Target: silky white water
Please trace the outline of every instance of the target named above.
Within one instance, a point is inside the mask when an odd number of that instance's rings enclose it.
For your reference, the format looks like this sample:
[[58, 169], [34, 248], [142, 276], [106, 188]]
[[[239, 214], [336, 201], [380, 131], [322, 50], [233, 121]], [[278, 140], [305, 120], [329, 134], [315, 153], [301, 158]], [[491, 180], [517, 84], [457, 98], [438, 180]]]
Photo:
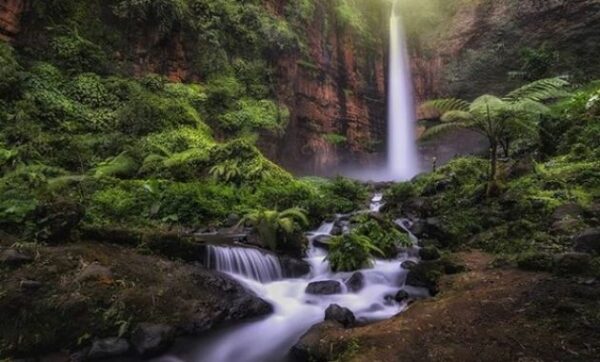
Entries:
[[398, 0], [394, 4], [390, 21], [390, 44], [389, 77], [388, 118], [388, 148], [387, 171], [390, 177], [396, 180], [408, 180], [419, 172], [415, 125], [416, 115], [414, 104], [413, 87], [408, 53], [402, 18], [399, 12]]
[[[289, 350], [312, 325], [323, 321], [326, 307], [334, 303], [353, 311], [358, 321], [371, 321], [389, 318], [399, 313], [406, 307], [406, 303], [396, 303], [391, 297], [404, 287], [407, 271], [400, 266], [404, 260], [418, 260], [407, 254], [400, 255], [394, 260], [376, 260], [372, 268], [360, 271], [364, 274], [364, 288], [357, 292], [348, 291], [345, 282], [354, 273], [332, 273], [326, 259], [327, 251], [313, 245], [315, 237], [331, 234], [335, 223], [324, 223], [319, 229], [307, 234], [310, 243], [306, 259], [312, 268], [310, 274], [300, 278], [273, 280], [272, 256], [260, 252], [256, 249], [213, 247], [211, 255], [229, 259], [213, 266], [225, 268], [226, 272], [259, 296], [273, 305], [275, 311], [266, 318], [232, 327], [200, 341], [192, 347], [188, 345], [184, 351], [174, 353], [157, 361], [216, 362], [277, 362], [284, 361]], [[310, 281], [335, 280], [340, 282], [343, 290], [341, 294], [331, 295], [312, 295], [304, 292]], [[250, 262], [254, 266], [232, 269], [232, 265], [240, 264], [240, 259], [243, 263]], [[376, 195], [371, 206], [381, 203], [381, 197]], [[274, 269], [281, 270], [280, 266]]]

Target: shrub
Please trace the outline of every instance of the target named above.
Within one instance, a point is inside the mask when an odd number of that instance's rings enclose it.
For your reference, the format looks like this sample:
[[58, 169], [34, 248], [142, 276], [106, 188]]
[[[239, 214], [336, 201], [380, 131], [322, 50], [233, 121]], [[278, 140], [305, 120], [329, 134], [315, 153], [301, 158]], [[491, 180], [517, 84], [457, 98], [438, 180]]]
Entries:
[[376, 247], [368, 237], [351, 232], [351, 233], [332, 238], [327, 259], [330, 263], [332, 271], [352, 271], [365, 268], [372, 266], [372, 253], [383, 255], [384, 253]]
[[377, 220], [368, 215], [362, 215], [354, 218], [354, 220], [358, 225], [351, 231], [358, 235], [367, 237], [377, 249], [381, 251], [383, 256], [387, 258], [394, 258], [397, 254], [399, 246], [409, 246], [411, 242], [407, 234], [399, 232], [392, 223], [382, 220]]
[[75, 33], [68, 34], [55, 37], [51, 42], [50, 47], [54, 57], [59, 64], [65, 69], [67, 69], [75, 73], [88, 72], [104, 73], [108, 63], [106, 56], [100, 47], [90, 41], [85, 39], [75, 32]]

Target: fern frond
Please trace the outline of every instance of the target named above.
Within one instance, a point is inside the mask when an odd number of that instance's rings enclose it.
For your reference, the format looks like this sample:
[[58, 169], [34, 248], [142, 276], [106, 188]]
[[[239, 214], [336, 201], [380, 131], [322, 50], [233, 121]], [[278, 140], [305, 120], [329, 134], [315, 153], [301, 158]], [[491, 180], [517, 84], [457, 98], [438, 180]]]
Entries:
[[434, 137], [440, 134], [448, 132], [452, 130], [464, 128], [468, 128], [468, 124], [463, 122], [453, 122], [451, 123], [443, 123], [432, 127], [426, 130], [421, 137], [422, 140], [426, 140]]
[[446, 99], [437, 99], [428, 101], [423, 104], [423, 107], [433, 109], [442, 114], [446, 113], [450, 111], [469, 111], [469, 103], [463, 100], [459, 99], [451, 98]]
[[279, 213], [279, 217], [282, 218], [290, 218], [294, 219], [300, 223], [300, 224], [305, 226], [309, 224], [309, 222], [305, 211], [299, 208], [292, 208], [283, 211]]
[[441, 122], [445, 123], [464, 122], [469, 122], [473, 117], [471, 113], [464, 111], [455, 110], [453, 111], [449, 111], [443, 114], [441, 118]]
[[539, 102], [551, 99], [559, 98], [568, 95], [568, 92], [564, 89], [571, 83], [560, 77], [542, 79], [525, 85], [511, 92], [504, 97], [505, 100], [513, 102], [523, 100], [531, 100]]

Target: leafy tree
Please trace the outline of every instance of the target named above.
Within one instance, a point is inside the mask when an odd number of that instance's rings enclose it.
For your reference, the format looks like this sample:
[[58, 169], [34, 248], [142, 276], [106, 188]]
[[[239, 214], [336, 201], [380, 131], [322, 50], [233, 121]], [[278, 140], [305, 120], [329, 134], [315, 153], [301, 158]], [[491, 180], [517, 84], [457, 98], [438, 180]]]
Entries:
[[490, 166], [489, 181], [495, 180], [497, 172], [497, 156], [499, 147], [503, 147], [507, 156], [510, 146], [510, 142], [523, 133], [533, 129], [539, 115], [550, 112], [543, 102], [566, 95], [564, 89], [568, 82], [560, 78], [551, 78], [535, 81], [511, 92], [502, 98], [491, 95], [485, 95], [481, 96], [470, 103], [459, 99], [440, 99], [427, 102], [425, 106], [436, 110], [440, 115], [440, 123], [427, 129], [422, 137], [427, 138], [432, 137], [448, 130], [459, 128], [467, 128], [479, 133], [486, 137], [490, 146]]
[[280, 212], [276, 210], [255, 210], [244, 216], [238, 225], [249, 224], [255, 228], [262, 242], [266, 244], [271, 250], [276, 251], [280, 249], [287, 243], [297, 239], [295, 234], [303, 227], [308, 225], [308, 219], [304, 210], [297, 208], [292, 208]]

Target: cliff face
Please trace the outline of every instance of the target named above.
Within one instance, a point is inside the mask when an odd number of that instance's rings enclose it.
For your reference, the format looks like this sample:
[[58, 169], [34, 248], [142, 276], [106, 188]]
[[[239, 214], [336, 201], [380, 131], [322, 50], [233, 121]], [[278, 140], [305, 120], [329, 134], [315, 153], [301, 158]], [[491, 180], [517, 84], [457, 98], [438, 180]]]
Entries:
[[[291, 117], [285, 135], [280, 138], [265, 135], [260, 142], [261, 148], [271, 157], [290, 169], [300, 172], [324, 174], [343, 164], [372, 162], [376, 157], [375, 151], [382, 150], [385, 133], [386, 115], [385, 108], [385, 41], [366, 41], [349, 25], [339, 20], [335, 1], [317, 0], [312, 18], [300, 34], [306, 42], [301, 50], [268, 55], [267, 60], [275, 70], [275, 97], [289, 108]], [[166, 39], [159, 36], [155, 30], [137, 31], [120, 35], [126, 46], [113, 55], [122, 68], [135, 76], [151, 72], [167, 75], [173, 81], [202, 81], [205, 75], [198, 72], [189, 55], [194, 50], [186, 39], [191, 35], [177, 30]], [[42, 31], [36, 28], [35, 20], [29, 19], [26, 12], [23, 21], [23, 32], [19, 36], [19, 20], [27, 0], [0, 0], [0, 30], [8, 38], [25, 45], [33, 42], [44, 43]], [[281, 18], [286, 18], [285, 8], [288, 0], [264, 0], [265, 10]], [[94, 1], [89, 7], [97, 6], [104, 23], [111, 22], [110, 5], [97, 5]]]
[[276, 150], [277, 156], [286, 166], [300, 171], [325, 174], [334, 172], [340, 165], [374, 162], [377, 157], [373, 152], [383, 146], [376, 141], [384, 139], [386, 125], [385, 86], [385, 50], [383, 46], [373, 49], [366, 48], [348, 27], [342, 26], [328, 2], [319, 2], [312, 23], [307, 25], [308, 41], [306, 54], [289, 55], [277, 60], [279, 97], [291, 110], [290, 124], [283, 140]]
[[596, 60], [600, 52], [600, 0], [521, 0], [517, 2], [509, 0], [481, 1], [461, 7], [433, 42], [413, 50], [413, 67], [418, 100], [445, 96], [472, 98], [483, 93], [502, 93], [522, 83], [524, 75], [522, 50], [526, 48], [537, 49], [544, 46], [552, 55], [552, 65], [548, 67], [546, 75], [567, 74], [583, 79], [597, 77], [600, 73], [600, 66]]
[[0, 40], [8, 41], [12, 40], [14, 36], [20, 32], [20, 18], [25, 6], [25, 0], [0, 0]]

